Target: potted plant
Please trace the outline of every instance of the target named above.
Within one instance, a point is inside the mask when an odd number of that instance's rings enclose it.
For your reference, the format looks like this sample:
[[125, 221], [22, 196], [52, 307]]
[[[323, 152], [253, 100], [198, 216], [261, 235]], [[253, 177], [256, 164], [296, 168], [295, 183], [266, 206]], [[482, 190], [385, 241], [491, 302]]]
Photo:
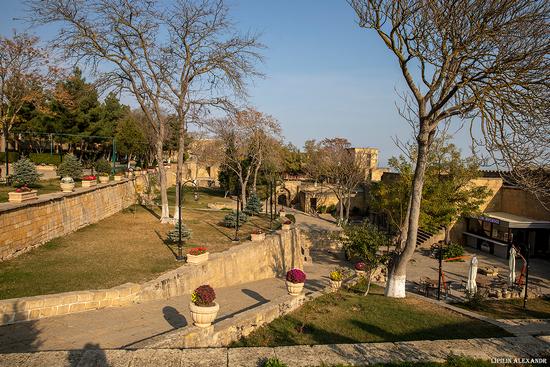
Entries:
[[263, 241], [265, 238], [265, 233], [260, 229], [255, 229], [255, 230], [251, 232], [251, 241]]
[[190, 249], [187, 254], [187, 263], [194, 264], [194, 265], [202, 263], [207, 261], [208, 259], [209, 254], [206, 247], [196, 247]]
[[214, 301], [216, 297], [214, 289], [208, 285], [202, 285], [195, 289], [191, 296], [191, 301], [189, 305], [193, 321], [195, 326], [203, 328], [210, 326], [213, 321], [214, 321], [219, 310], [219, 305]]
[[101, 183], [105, 183], [109, 182], [109, 175], [111, 171], [111, 165], [108, 161], [104, 159], [99, 159], [95, 164], [95, 168], [99, 175], [99, 180]]
[[330, 285], [333, 291], [337, 291], [341, 286], [344, 276], [343, 272], [340, 269], [336, 268], [329, 274], [330, 281]]
[[133, 178], [134, 176], [133, 170], [132, 168], [128, 168], [126, 171], [126, 174], [127, 178]]
[[282, 224], [282, 230], [286, 231], [290, 230], [292, 222], [291, 221], [287, 219], [288, 220], [283, 221]]
[[37, 190], [33, 190], [26, 185], [23, 185], [15, 190], [14, 192], [8, 192], [8, 201], [11, 202], [19, 203], [30, 200], [37, 199]]
[[75, 187], [75, 183], [73, 178], [71, 177], [63, 177], [60, 182], [60, 186], [62, 190], [62, 192], [67, 193], [73, 192]]
[[357, 262], [354, 267], [357, 276], [364, 276], [366, 272], [366, 264], [363, 262]]
[[283, 209], [281, 209], [279, 213], [279, 217], [281, 218], [285, 218], [286, 216], [286, 211]]
[[114, 181], [121, 181], [124, 176], [124, 173], [122, 172], [117, 172], [114, 176]]
[[94, 175], [87, 175], [82, 178], [82, 187], [91, 187], [96, 185], [97, 183], [97, 177]]
[[298, 296], [302, 291], [306, 278], [306, 274], [300, 269], [295, 268], [288, 271], [286, 275], [286, 284], [289, 295]]

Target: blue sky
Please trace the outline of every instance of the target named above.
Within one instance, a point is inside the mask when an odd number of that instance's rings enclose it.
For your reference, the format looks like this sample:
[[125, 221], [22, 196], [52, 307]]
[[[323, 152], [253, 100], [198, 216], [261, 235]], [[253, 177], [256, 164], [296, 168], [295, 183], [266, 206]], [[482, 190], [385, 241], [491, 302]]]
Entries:
[[[400, 153], [391, 138], [409, 139], [411, 134], [410, 126], [398, 115], [395, 104], [401, 102], [395, 90], [404, 91], [405, 87], [397, 64], [374, 33], [357, 27], [354, 12], [344, 0], [228, 0], [231, 16], [241, 31], [261, 32], [261, 40], [268, 48], [264, 51], [265, 61], [259, 68], [267, 77], [255, 80], [249, 87], [250, 103], [263, 112], [271, 114], [280, 121], [286, 139], [299, 147], [308, 139], [319, 139], [338, 136], [348, 138], [354, 146], [367, 146], [379, 148], [382, 166], [390, 156]], [[12, 28], [23, 31], [26, 24], [12, 19], [22, 17], [22, 7], [18, 0], [0, 0], [0, 34], [9, 35]], [[454, 140], [466, 154], [469, 141], [467, 132], [463, 129]], [[34, 31], [45, 39], [52, 34], [52, 28]]]

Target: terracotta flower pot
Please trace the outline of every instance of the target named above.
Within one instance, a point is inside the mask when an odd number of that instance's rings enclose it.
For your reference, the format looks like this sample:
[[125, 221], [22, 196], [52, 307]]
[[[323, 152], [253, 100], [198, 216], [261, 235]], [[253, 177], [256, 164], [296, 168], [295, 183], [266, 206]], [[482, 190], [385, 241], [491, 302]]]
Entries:
[[219, 304], [214, 301], [214, 306], [206, 307], [202, 306], [198, 306], [192, 302], [190, 302], [189, 306], [194, 325], [198, 327], [204, 328], [210, 326], [215, 319], [217, 314], [219, 310]]
[[300, 295], [303, 289], [304, 285], [304, 283], [294, 283], [287, 281], [286, 280], [286, 284], [288, 292], [291, 295], [296, 296]]
[[283, 231], [287, 231], [291, 229], [291, 224], [282, 224], [282, 229]]
[[114, 181], [121, 181], [123, 177], [124, 176], [119, 175], [115, 175], [114, 177]]
[[67, 193], [73, 192], [75, 187], [75, 183], [74, 182], [70, 183], [65, 183], [61, 182], [60, 185], [62, 192]]
[[195, 265], [203, 263], [207, 261], [208, 259], [209, 253], [207, 252], [204, 253], [199, 255], [195, 255], [187, 254], [187, 263]]
[[99, 179], [100, 183], [108, 183], [109, 181], [109, 176], [99, 176]]

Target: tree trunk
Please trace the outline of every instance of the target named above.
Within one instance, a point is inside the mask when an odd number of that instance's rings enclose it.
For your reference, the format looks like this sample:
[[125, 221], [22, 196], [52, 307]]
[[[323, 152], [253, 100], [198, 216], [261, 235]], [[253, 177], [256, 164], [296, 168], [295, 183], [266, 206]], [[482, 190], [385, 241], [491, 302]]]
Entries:
[[241, 201], [240, 205], [241, 205], [240, 209], [242, 210], [242, 209], [246, 203], [246, 189], [248, 181], [248, 179], [244, 181], [242, 180], [240, 180], [241, 192], [240, 191]]
[[260, 161], [256, 167], [255, 166], [253, 177], [253, 186], [252, 184], [253, 192], [256, 193], [257, 191], [257, 178], [258, 174], [261, 164], [261, 162]]
[[[177, 158], [176, 181], [176, 187], [179, 187], [183, 181], [183, 166], [185, 154], [186, 147], [185, 146], [185, 124], [183, 120], [179, 125], [178, 140], [178, 153]], [[179, 220], [179, 190], [176, 189], [176, 196], [175, 200], [174, 213], [173, 217], [175, 221]]]
[[396, 250], [398, 250], [404, 248], [407, 238], [407, 234], [409, 226], [409, 218], [410, 210], [411, 206], [412, 196], [410, 196], [408, 202], [407, 209], [404, 221], [401, 226], [400, 231], [399, 237]]
[[445, 234], [444, 241], [445, 245], [448, 245], [450, 242], [450, 226], [445, 225], [444, 228]]
[[386, 296], [394, 298], [405, 298], [406, 271], [407, 265], [413, 254], [416, 247], [417, 235], [424, 178], [427, 162], [427, 157], [429, 148], [433, 135], [433, 131], [429, 132], [426, 127], [422, 126], [418, 138], [417, 136], [418, 146], [418, 153], [412, 185], [411, 200], [408, 222], [408, 226], [407, 237], [404, 248], [395, 261], [389, 273], [385, 291]]
[[164, 127], [161, 122], [159, 130], [159, 136], [157, 137], [156, 152], [156, 158], [158, 163], [159, 181], [160, 190], [161, 198], [161, 217], [160, 219], [161, 223], [166, 223], [170, 222], [169, 207], [167, 193], [167, 180], [166, 173], [163, 162], [163, 145]]
[[351, 202], [351, 193], [348, 193], [347, 198], [346, 213], [345, 220], [347, 224], [349, 221], [350, 210]]
[[340, 226], [342, 224], [343, 220], [343, 198], [340, 198], [339, 201], [339, 216], [338, 225]]

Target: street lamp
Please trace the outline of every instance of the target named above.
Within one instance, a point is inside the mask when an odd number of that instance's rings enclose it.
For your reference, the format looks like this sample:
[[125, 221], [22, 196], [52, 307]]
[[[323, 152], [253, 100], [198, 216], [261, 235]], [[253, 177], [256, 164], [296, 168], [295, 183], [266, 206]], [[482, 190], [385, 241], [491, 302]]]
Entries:
[[187, 180], [177, 186], [178, 194], [178, 236], [179, 234], [178, 243], [178, 253], [176, 257], [176, 261], [182, 261], [185, 259], [183, 255], [182, 232], [182, 207], [184, 188], [185, 184], [191, 182], [194, 188], [194, 199], [196, 202], [199, 198], [199, 195], [196, 189], [197, 185], [196, 180]]

